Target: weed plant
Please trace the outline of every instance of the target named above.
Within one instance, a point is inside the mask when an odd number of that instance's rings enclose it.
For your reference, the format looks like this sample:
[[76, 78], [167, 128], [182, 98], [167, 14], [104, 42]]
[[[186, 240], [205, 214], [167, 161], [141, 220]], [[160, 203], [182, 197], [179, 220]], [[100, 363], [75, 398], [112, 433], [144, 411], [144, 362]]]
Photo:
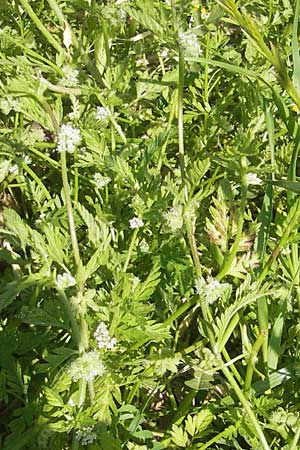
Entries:
[[298, 153], [300, 146], [300, 112], [299, 0], [204, 1], [192, 0], [65, 0], [0, 0], [0, 124], [1, 242], [0, 313], [0, 447], [4, 450], [99, 450], [225, 449], [290, 450], [300, 449], [299, 384], [300, 365], [299, 342], [300, 286]]

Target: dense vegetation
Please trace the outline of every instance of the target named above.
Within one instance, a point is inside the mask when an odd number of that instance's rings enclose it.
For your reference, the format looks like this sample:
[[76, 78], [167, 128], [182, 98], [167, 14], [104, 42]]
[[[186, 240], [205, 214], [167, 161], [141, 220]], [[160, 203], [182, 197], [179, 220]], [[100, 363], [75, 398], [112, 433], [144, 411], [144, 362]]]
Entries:
[[107, 450], [218, 449], [296, 450], [300, 448], [299, 373], [300, 258], [298, 156], [300, 145], [300, 65], [298, 29], [300, 0], [204, 1], [192, 0], [31, 0], [0, 0], [0, 180], [1, 184], [0, 371], [0, 447], [4, 450], [77, 450], [82, 448]]

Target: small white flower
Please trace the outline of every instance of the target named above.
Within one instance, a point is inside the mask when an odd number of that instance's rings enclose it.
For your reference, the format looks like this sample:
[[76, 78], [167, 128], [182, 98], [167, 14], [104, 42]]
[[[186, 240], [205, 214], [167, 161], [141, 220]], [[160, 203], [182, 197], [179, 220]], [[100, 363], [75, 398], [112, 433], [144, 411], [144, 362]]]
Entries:
[[146, 68], [149, 64], [149, 62], [145, 56], [142, 58], [140, 58], [136, 60], [136, 66], [139, 67], [145, 66]]
[[186, 56], [197, 57], [201, 55], [202, 54], [202, 50], [198, 40], [198, 36], [193, 32], [189, 32], [185, 33], [183, 32], [179, 32], [179, 42], [180, 44], [183, 48], [185, 52]]
[[109, 108], [105, 107], [98, 106], [97, 109], [96, 115], [96, 119], [100, 121], [106, 121], [108, 119], [110, 115]]
[[22, 158], [25, 164], [30, 165], [32, 162], [31, 158], [27, 155], [26, 154], [22, 154]]
[[69, 287], [76, 285], [76, 281], [74, 277], [68, 273], [66, 272], [63, 274], [59, 274], [57, 277], [56, 282], [58, 287], [63, 290]]
[[95, 339], [96, 337], [97, 344], [99, 349], [104, 349], [111, 350], [115, 347], [116, 343], [117, 342], [115, 338], [111, 338], [108, 330], [104, 322], [100, 322], [94, 334]]
[[248, 185], [259, 185], [263, 183], [263, 181], [254, 173], [247, 173], [246, 177], [246, 181]]
[[85, 353], [70, 364], [67, 371], [72, 380], [76, 382], [81, 379], [88, 381], [92, 381], [95, 377], [99, 376], [103, 376], [105, 372], [105, 367], [102, 361], [98, 352], [96, 351], [91, 351], [86, 353]]
[[181, 229], [183, 225], [183, 211], [182, 206], [179, 205], [172, 208], [167, 212], [163, 215], [167, 223], [168, 228], [169, 228], [174, 232]]
[[127, 18], [127, 14], [125, 10], [121, 8], [118, 8], [117, 11], [117, 15], [120, 22], [125, 22]]
[[79, 71], [67, 65], [62, 68], [64, 75], [61, 79], [60, 82], [60, 84], [66, 87], [76, 87], [78, 84], [78, 79]]
[[59, 152], [66, 151], [70, 153], [73, 153], [77, 145], [80, 143], [81, 139], [81, 134], [79, 129], [75, 128], [70, 124], [65, 124], [67, 125], [62, 125], [59, 132], [58, 137], [57, 151]]
[[210, 15], [210, 12], [204, 7], [202, 7], [201, 10], [201, 14], [200, 14], [202, 19], [205, 20], [207, 20]]
[[165, 58], [169, 56], [169, 50], [167, 48], [163, 48], [160, 53], [160, 56], [163, 58]]
[[100, 189], [106, 186], [111, 180], [109, 177], [103, 176], [99, 173], [98, 172], [93, 175], [94, 180], [95, 184], [98, 189]]
[[82, 428], [76, 431], [76, 436], [77, 440], [82, 444], [80, 445], [86, 446], [93, 443], [97, 438], [96, 433], [93, 431], [94, 427], [88, 426], [84, 427], [82, 427]]
[[143, 220], [137, 217], [135, 217], [129, 220], [130, 228], [133, 229], [140, 228], [144, 226], [144, 224]]
[[205, 281], [205, 279], [201, 277], [196, 280], [195, 284], [195, 288], [200, 297], [203, 302], [210, 304], [214, 303], [217, 300], [229, 289], [231, 289], [231, 285], [227, 283], [221, 283], [217, 280], [210, 277]]
[[17, 164], [14, 164], [9, 167], [9, 172], [14, 175], [18, 175], [19, 173], [19, 168]]

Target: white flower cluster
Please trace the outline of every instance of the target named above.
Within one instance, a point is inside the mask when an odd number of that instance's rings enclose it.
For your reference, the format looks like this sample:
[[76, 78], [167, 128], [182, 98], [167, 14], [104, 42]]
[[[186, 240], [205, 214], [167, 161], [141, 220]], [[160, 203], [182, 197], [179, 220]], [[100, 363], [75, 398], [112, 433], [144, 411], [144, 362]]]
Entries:
[[23, 161], [25, 164], [30, 165], [32, 163], [32, 159], [30, 158], [31, 157], [23, 153], [22, 156]]
[[262, 184], [263, 181], [254, 173], [247, 173], [246, 177], [246, 181], [248, 185], [258, 185]]
[[68, 65], [67, 65], [62, 68], [64, 75], [62, 78], [61, 77], [60, 84], [66, 87], [76, 87], [78, 84], [78, 79], [79, 71], [76, 69], [75, 69]]
[[193, 32], [189, 32], [185, 33], [183, 32], [179, 32], [179, 44], [181, 45], [184, 50], [186, 56], [194, 57], [198, 57], [202, 54], [202, 50], [198, 40], [198, 36]]
[[108, 330], [104, 322], [100, 322], [94, 334], [95, 339], [96, 337], [97, 344], [99, 349], [104, 349], [111, 350], [115, 347], [116, 343], [117, 342], [115, 338], [111, 338]]
[[13, 174], [14, 175], [18, 175], [19, 173], [19, 168], [17, 164], [12, 164], [9, 168], [9, 173]]
[[100, 189], [106, 186], [111, 180], [109, 177], [103, 176], [99, 173], [98, 172], [93, 175], [95, 176], [93, 176], [96, 187], [96, 188]]
[[197, 292], [201, 298], [201, 301], [209, 304], [213, 304], [217, 300], [229, 289], [231, 289], [231, 285], [227, 283], [220, 283], [219, 281], [212, 278], [211, 277], [206, 280], [202, 277], [201, 277], [196, 280], [195, 284], [195, 288]]
[[109, 117], [110, 113], [108, 108], [107, 107], [103, 107], [99, 106], [98, 105], [96, 115], [96, 119], [100, 121], [106, 121]]
[[76, 285], [76, 281], [74, 277], [70, 274], [66, 272], [63, 274], [61, 274], [57, 275], [56, 282], [58, 288], [63, 289], [63, 290], [68, 288], [69, 287]]
[[181, 205], [171, 208], [168, 212], [164, 213], [164, 217], [166, 221], [168, 228], [169, 228], [174, 232], [182, 228], [183, 224], [183, 210]]
[[144, 226], [144, 224], [143, 220], [137, 217], [135, 217], [129, 220], [129, 224], [131, 229], [135, 229], [140, 228]]
[[82, 428], [76, 431], [76, 436], [77, 440], [82, 444], [80, 445], [86, 446], [93, 443], [97, 438], [96, 433], [93, 431], [94, 427], [88, 426], [84, 427], [82, 427]]
[[58, 137], [57, 151], [60, 152], [66, 151], [70, 153], [73, 153], [76, 147], [81, 141], [81, 134], [79, 129], [75, 128], [70, 124], [62, 125], [59, 132]]
[[98, 352], [96, 351], [92, 351], [85, 353], [70, 364], [67, 371], [70, 376], [74, 382], [76, 382], [81, 379], [88, 381], [92, 381], [95, 377], [99, 376], [103, 376], [105, 372], [105, 367], [102, 361]]

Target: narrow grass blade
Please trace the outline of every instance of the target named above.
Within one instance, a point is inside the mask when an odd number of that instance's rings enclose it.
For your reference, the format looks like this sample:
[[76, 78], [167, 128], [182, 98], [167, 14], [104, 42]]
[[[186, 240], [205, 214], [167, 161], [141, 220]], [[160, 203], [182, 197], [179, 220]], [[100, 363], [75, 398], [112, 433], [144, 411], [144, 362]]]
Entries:
[[271, 182], [274, 185], [282, 188], [295, 193], [300, 194], [300, 182], [295, 181], [281, 180], [275, 180]]
[[293, 68], [293, 82], [295, 87], [299, 92], [300, 88], [300, 58], [299, 54], [298, 35], [298, 25], [299, 21], [300, 5], [300, 0], [296, 0], [295, 5], [295, 11], [293, 25], [292, 42], [292, 46]]

